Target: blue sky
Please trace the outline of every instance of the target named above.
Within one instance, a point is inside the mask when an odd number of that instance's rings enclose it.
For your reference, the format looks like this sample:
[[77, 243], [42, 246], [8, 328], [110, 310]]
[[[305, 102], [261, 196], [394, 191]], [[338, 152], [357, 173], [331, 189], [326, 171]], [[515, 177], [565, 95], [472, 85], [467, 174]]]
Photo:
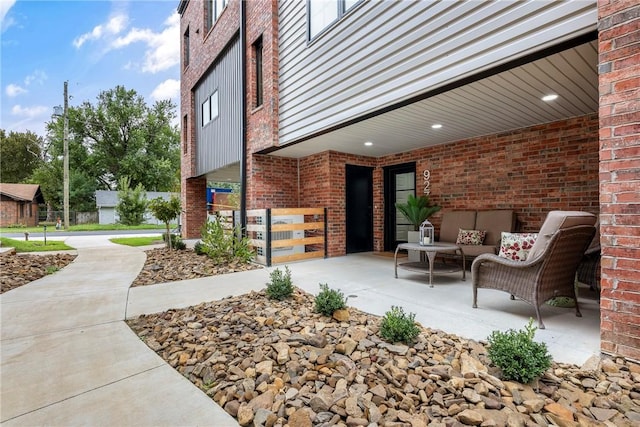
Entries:
[[46, 122], [50, 121], [54, 106], [63, 105], [63, 82], [68, 80], [69, 106], [77, 106], [86, 100], [96, 105], [98, 93], [121, 85], [134, 90], [143, 97], [148, 105], [160, 99], [171, 99], [179, 107], [179, 79], [180, 43], [179, 16], [176, 11], [179, 0], [136, 0], [124, 1], [70, 0], [64, 1], [0, 0], [1, 33], [0, 40], [1, 57], [0, 62], [1, 104], [0, 129], [22, 132], [29, 130], [44, 137]]

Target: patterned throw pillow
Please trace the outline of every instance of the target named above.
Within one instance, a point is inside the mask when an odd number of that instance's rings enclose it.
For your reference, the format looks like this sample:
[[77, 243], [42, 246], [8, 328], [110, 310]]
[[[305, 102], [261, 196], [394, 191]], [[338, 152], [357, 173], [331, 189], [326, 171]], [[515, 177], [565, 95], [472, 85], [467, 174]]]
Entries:
[[498, 255], [505, 258], [513, 260], [525, 261], [529, 252], [536, 240], [538, 235], [537, 233], [515, 233], [501, 232], [501, 246]]
[[486, 231], [473, 230], [469, 230], [459, 229], [459, 231], [456, 242], [457, 245], [482, 245], [485, 239]]

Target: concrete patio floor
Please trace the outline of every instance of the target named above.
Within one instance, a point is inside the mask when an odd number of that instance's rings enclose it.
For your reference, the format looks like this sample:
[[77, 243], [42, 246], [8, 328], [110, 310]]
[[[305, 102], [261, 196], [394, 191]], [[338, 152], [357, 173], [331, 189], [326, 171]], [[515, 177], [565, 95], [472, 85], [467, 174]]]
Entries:
[[[0, 295], [1, 309], [0, 423], [4, 426], [53, 425], [131, 426], [136, 425], [199, 425], [238, 426], [237, 422], [145, 345], [124, 323], [125, 319], [175, 308], [180, 308], [264, 288], [274, 267], [224, 275], [134, 288], [129, 287], [144, 264], [144, 250], [111, 244], [106, 236], [94, 237], [70, 237], [66, 243], [77, 248], [78, 258], [62, 271]], [[463, 283], [460, 273], [434, 277], [434, 287], [429, 287], [427, 275], [399, 270], [399, 279], [394, 278], [392, 257], [367, 253], [289, 264], [294, 285], [316, 295], [322, 282], [349, 295], [348, 305], [381, 316], [394, 305], [416, 314], [416, 318], [423, 326], [482, 341], [494, 330], [521, 329], [534, 314], [533, 308], [524, 302], [510, 300], [508, 294], [496, 291], [479, 290], [479, 309], [472, 309], [470, 277]], [[537, 331], [536, 339], [545, 342], [556, 361], [580, 364], [599, 351], [599, 306], [594, 298], [582, 297], [580, 301], [583, 318], [576, 318], [573, 310], [544, 306], [542, 313], [547, 329]]]

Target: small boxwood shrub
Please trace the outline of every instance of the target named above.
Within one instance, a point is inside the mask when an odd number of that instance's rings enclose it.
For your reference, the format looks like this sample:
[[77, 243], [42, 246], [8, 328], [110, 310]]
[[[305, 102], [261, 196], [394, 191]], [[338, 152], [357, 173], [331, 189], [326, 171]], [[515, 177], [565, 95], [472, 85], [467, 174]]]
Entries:
[[200, 241], [199, 241], [195, 243], [194, 248], [194, 252], [198, 255], [206, 255], [206, 250], [204, 244]]
[[327, 316], [332, 316], [335, 311], [337, 310], [346, 308], [346, 299], [341, 291], [339, 290], [330, 289], [326, 283], [320, 285], [321, 290], [315, 299], [315, 311]]
[[403, 307], [392, 306], [391, 310], [386, 312], [382, 320], [380, 330], [380, 336], [385, 340], [392, 343], [395, 342], [402, 342], [408, 344], [412, 343], [421, 331], [415, 322], [415, 313], [405, 314]]
[[510, 329], [506, 332], [494, 331], [488, 338], [489, 347], [488, 354], [491, 361], [500, 368], [504, 379], [517, 381], [526, 384], [538, 377], [550, 367], [552, 359], [548, 351], [545, 343], [534, 342], [533, 338], [537, 328], [533, 326], [533, 319], [530, 319], [524, 330], [517, 330]]
[[266, 289], [266, 293], [269, 298], [279, 300], [283, 300], [291, 296], [293, 292], [293, 288], [291, 276], [288, 266], [285, 266], [285, 270], [284, 274], [279, 268], [274, 269], [270, 274], [270, 281], [267, 285]]

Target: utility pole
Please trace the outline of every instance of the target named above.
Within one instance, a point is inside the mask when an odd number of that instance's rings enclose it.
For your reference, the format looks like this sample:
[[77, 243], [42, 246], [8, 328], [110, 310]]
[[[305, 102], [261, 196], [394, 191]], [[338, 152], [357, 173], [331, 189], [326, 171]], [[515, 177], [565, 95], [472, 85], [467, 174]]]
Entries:
[[64, 102], [63, 119], [64, 123], [63, 134], [63, 199], [64, 221], [64, 229], [69, 230], [69, 159], [68, 136], [68, 81], [64, 81]]

